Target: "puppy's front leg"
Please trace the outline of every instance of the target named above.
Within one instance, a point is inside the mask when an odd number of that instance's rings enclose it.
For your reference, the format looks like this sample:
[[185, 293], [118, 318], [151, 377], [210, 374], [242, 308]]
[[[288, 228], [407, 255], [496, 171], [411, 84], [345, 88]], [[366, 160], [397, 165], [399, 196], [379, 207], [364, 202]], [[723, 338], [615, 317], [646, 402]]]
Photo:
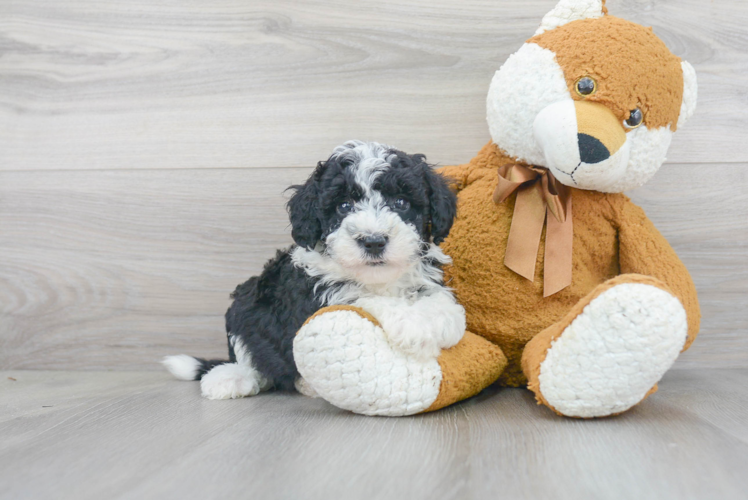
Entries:
[[465, 331], [465, 309], [457, 303], [449, 292], [436, 292], [431, 295], [422, 297], [412, 303], [400, 298], [380, 297], [359, 299], [356, 304], [374, 316], [381, 324], [391, 344], [407, 354], [426, 358], [438, 356], [442, 350], [453, 346], [459, 342]]
[[453, 295], [446, 291], [438, 291], [415, 302], [412, 307], [416, 314], [421, 318], [425, 327], [434, 337], [439, 349], [446, 349], [454, 346], [463, 338], [466, 328], [466, 317], [464, 308], [457, 303]]

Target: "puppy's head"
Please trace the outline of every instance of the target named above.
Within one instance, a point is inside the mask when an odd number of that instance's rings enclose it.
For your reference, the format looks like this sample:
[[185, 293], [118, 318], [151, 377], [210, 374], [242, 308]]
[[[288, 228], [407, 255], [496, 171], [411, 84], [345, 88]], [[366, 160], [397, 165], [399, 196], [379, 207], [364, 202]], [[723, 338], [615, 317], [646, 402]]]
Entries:
[[288, 203], [294, 241], [301, 247], [318, 252], [335, 263], [348, 279], [365, 284], [392, 283], [418, 262], [432, 244], [438, 244], [446, 237], [451, 227], [456, 209], [456, 197], [443, 177], [435, 173], [422, 155], [409, 155], [381, 144], [350, 141], [335, 149], [329, 159], [320, 163], [305, 184], [291, 187], [296, 191]]

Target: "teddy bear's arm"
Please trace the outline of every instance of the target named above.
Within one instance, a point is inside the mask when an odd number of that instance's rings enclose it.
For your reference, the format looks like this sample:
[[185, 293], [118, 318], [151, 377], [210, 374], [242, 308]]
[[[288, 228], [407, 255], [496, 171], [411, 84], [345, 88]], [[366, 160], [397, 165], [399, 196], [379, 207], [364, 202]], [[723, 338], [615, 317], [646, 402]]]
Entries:
[[619, 256], [620, 270], [622, 274], [635, 273], [655, 277], [666, 283], [675, 296], [680, 300], [686, 311], [688, 323], [688, 337], [683, 349], [687, 349], [698, 335], [700, 321], [700, 310], [695, 286], [687, 269], [668, 242], [659, 232], [648, 218], [642, 209], [630, 202], [626, 202], [620, 212], [619, 229]]

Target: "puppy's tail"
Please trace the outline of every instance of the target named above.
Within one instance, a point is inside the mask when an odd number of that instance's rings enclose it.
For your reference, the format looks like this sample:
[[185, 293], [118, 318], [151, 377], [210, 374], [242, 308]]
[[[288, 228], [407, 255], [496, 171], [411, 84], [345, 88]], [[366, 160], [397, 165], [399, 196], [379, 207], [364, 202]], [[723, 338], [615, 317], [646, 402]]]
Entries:
[[216, 366], [230, 362], [226, 360], [207, 360], [182, 354], [181, 355], [169, 356], [164, 357], [161, 362], [168, 370], [172, 374], [178, 379], [191, 381], [194, 380], [200, 380], [202, 376]]

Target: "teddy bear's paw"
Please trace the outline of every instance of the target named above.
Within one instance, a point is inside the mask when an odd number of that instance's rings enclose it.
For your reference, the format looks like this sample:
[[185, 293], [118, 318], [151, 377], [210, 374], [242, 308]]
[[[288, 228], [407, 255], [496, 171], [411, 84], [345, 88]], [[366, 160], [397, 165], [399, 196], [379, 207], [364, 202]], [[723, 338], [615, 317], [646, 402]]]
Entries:
[[442, 377], [441, 369], [436, 357], [426, 358], [406, 354], [390, 345], [382, 327], [352, 309], [337, 309], [316, 315], [301, 328], [294, 340], [294, 357], [297, 368], [306, 383], [322, 398], [340, 408], [367, 415], [401, 416], [423, 412], [431, 406], [439, 394]]
[[639, 403], [650, 391], [674, 362], [686, 341], [687, 331], [686, 312], [676, 297], [658, 287], [639, 283], [625, 283], [610, 288], [591, 301], [551, 345], [540, 367], [539, 389], [543, 397], [556, 411], [566, 416], [581, 417], [598, 417], [620, 413]]

